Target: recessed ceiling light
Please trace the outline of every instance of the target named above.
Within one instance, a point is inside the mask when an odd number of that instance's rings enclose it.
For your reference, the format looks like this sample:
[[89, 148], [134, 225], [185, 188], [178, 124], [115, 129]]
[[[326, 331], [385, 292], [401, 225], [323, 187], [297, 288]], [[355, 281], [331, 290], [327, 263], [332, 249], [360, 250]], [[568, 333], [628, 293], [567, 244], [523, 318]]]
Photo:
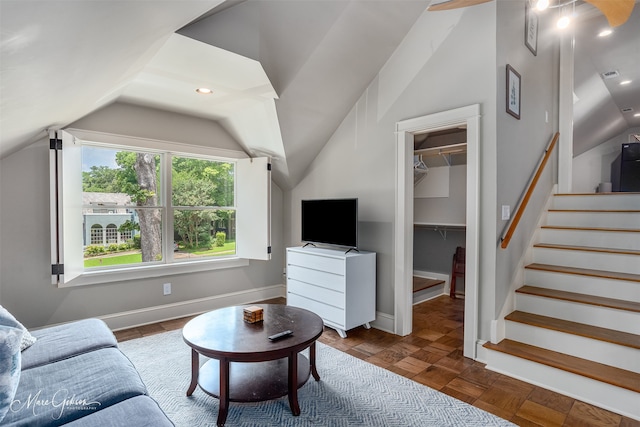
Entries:
[[557, 21], [557, 24], [556, 24], [559, 29], [564, 29], [568, 27], [570, 23], [570, 19], [567, 15], [563, 16]]
[[631, 83], [633, 81], [629, 80], [625, 80], [623, 81], [622, 82], [621, 80], [620, 85], [627, 85]]
[[611, 35], [613, 32], [613, 30], [609, 29], [604, 29], [606, 30], [602, 30], [598, 35], [600, 37], [605, 37]]
[[636, 113], [635, 115], [634, 113], [634, 117], [640, 117], [640, 113]]
[[202, 87], [203, 88], [200, 88], [196, 89], [196, 92], [200, 94], [212, 94], [212, 90], [211, 89]]
[[548, 8], [549, 4], [549, 0], [538, 0], [535, 6], [537, 10], [542, 11]]

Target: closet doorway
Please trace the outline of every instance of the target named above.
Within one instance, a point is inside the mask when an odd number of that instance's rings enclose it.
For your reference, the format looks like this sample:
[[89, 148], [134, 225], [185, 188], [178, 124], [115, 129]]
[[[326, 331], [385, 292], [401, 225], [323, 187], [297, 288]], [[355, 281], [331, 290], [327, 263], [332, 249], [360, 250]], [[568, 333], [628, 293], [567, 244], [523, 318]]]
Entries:
[[466, 230], [466, 168], [467, 138], [466, 125], [437, 131], [414, 133], [414, 198], [413, 305], [446, 293], [453, 298], [464, 297]]
[[412, 332], [413, 290], [414, 176], [414, 144], [416, 136], [459, 128], [466, 128], [466, 196], [465, 217], [466, 233], [465, 238], [466, 246], [464, 336], [464, 357], [476, 359], [478, 298], [477, 294], [478, 280], [478, 220], [479, 206], [478, 202], [479, 182], [479, 134], [480, 108], [478, 104], [411, 119], [396, 123], [397, 165], [397, 181], [395, 227], [395, 254], [396, 258], [394, 278], [395, 296], [395, 308], [394, 313], [395, 333], [404, 336]]

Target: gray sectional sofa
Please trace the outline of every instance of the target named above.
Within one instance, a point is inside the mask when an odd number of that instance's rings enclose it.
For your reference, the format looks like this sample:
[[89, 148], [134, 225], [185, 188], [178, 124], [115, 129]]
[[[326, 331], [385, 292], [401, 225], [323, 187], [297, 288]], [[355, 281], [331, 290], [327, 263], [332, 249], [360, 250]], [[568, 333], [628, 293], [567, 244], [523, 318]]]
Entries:
[[117, 347], [116, 339], [105, 323], [97, 319], [89, 319], [30, 332], [37, 339], [35, 343], [21, 352], [22, 366], [18, 387], [10, 409], [0, 424], [7, 427], [24, 426], [34, 427], [67, 425], [73, 427], [123, 426], [150, 427], [174, 426], [154, 400], [148, 396], [146, 388], [134, 366]]

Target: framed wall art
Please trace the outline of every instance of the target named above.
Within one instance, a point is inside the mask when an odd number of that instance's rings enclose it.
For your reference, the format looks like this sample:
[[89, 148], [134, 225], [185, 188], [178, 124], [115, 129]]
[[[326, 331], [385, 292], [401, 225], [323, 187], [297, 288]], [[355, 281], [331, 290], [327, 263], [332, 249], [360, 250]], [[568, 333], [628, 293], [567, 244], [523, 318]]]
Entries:
[[519, 120], [521, 113], [521, 76], [511, 65], [507, 64], [506, 67], [506, 112]]
[[538, 27], [538, 15], [531, 8], [528, 1], [525, 0], [525, 39], [524, 41], [527, 48], [532, 52], [534, 56], [537, 56]]

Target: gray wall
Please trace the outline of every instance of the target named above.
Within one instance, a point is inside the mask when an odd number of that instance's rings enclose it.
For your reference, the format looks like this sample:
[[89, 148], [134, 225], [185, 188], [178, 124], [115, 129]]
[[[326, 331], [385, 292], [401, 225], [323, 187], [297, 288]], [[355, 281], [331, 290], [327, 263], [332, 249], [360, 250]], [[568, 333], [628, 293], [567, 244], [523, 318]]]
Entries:
[[414, 230], [414, 243], [413, 252], [414, 270], [427, 272], [431, 272], [449, 275], [451, 274], [453, 256], [458, 246], [462, 247], [466, 247], [466, 231], [463, 229], [457, 229], [447, 230], [445, 234], [431, 228], [416, 226]]
[[[466, 232], [465, 228], [435, 229], [416, 225], [414, 229], [413, 254], [414, 270], [447, 274], [451, 274], [452, 258], [458, 246], [466, 247]], [[414, 198], [414, 223], [443, 224], [466, 224], [466, 165], [449, 166], [449, 197]], [[430, 178], [428, 173], [424, 180], [428, 180]]]
[[[6, 307], [29, 328], [84, 318], [146, 308], [268, 286], [282, 284], [282, 268], [284, 261], [282, 210], [283, 193], [276, 185], [272, 186], [272, 236], [273, 256], [271, 261], [251, 261], [248, 267], [189, 274], [173, 275], [168, 278], [158, 278], [64, 288], [58, 288], [51, 284], [50, 268], [49, 185], [48, 144], [43, 141], [34, 144], [1, 160], [1, 198], [0, 216], [2, 220], [0, 231], [2, 305]], [[240, 149], [233, 139], [218, 125], [210, 121], [120, 104], [107, 107], [75, 123], [71, 127], [193, 144], [216, 146], [229, 149]], [[172, 282], [172, 295], [162, 296], [162, 282]]]
[[[501, 205], [509, 205], [513, 210], [525, 189], [527, 183], [544, 151], [546, 145], [558, 128], [557, 118], [558, 108], [559, 36], [552, 23], [553, 14], [540, 14], [537, 55], [533, 55], [524, 44], [525, 1], [498, 1], [497, 6], [497, 85], [498, 89], [497, 114], [497, 199], [494, 208], [496, 233], [493, 244], [497, 246], [506, 223], [500, 217]], [[508, 248], [497, 250], [495, 285], [495, 295], [490, 297], [495, 303], [492, 314], [497, 317], [505, 303], [520, 260], [533, 234], [537, 219], [553, 185], [557, 163], [551, 161], [536, 190]], [[521, 119], [517, 120], [506, 112], [506, 64], [513, 66], [521, 76]], [[481, 324], [481, 335], [487, 336], [489, 324]], [[483, 300], [484, 307], [488, 309], [490, 302]], [[548, 112], [549, 121], [545, 123], [545, 111]], [[557, 150], [552, 158], [557, 159]]]
[[[341, 124], [311, 165], [305, 178], [291, 191], [285, 193], [285, 242], [289, 245], [300, 244], [300, 200], [308, 198], [335, 197], [359, 197], [360, 247], [377, 253], [377, 311], [394, 315], [394, 220], [396, 205], [396, 151], [395, 126], [398, 121], [479, 103], [482, 111], [481, 138], [486, 161], [490, 164], [495, 161], [491, 146], [495, 144], [496, 79], [495, 74], [495, 2], [446, 12], [424, 12], [391, 57]], [[495, 187], [495, 179], [483, 179], [480, 201], [485, 196], [491, 200], [491, 187]], [[491, 202], [487, 213], [495, 230], [495, 203]], [[495, 172], [495, 164], [484, 169], [490, 174]], [[494, 232], [491, 232], [491, 245], [495, 253]]]

